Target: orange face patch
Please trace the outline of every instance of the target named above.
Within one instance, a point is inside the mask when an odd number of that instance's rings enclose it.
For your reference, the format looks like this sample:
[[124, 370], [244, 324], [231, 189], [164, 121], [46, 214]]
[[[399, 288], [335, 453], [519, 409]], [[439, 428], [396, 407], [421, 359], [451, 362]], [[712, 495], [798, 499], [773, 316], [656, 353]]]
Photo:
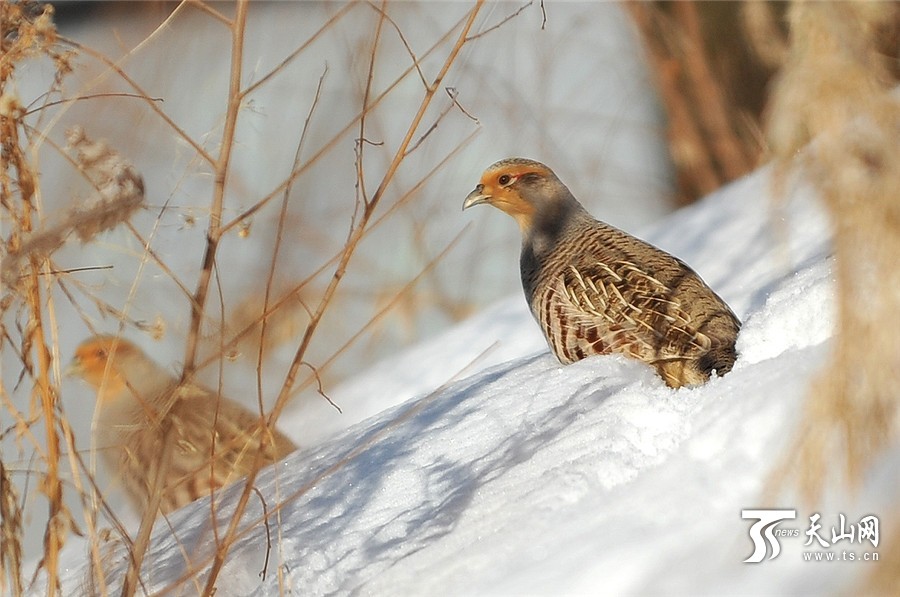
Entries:
[[[139, 350], [128, 341], [110, 336], [102, 336], [86, 341], [76, 349], [72, 367], [75, 373], [95, 388], [105, 388], [108, 395], [125, 386], [125, 381], [116, 367], [116, 361], [125, 357], [130, 353], [134, 353]], [[112, 356], [112, 363], [108, 365]]]
[[548, 174], [546, 167], [538, 163], [527, 160], [510, 160], [497, 163], [487, 170], [481, 178], [482, 194], [490, 196], [489, 203], [516, 219], [523, 231], [530, 228], [536, 207], [520, 195], [515, 184], [522, 176], [529, 174], [537, 174], [543, 176]]

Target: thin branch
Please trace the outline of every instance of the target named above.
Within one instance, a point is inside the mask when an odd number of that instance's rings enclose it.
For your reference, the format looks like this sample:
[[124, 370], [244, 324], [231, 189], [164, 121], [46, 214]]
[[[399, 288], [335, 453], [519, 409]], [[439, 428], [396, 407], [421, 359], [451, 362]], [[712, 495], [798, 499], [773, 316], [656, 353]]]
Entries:
[[129, 220], [124, 224], [142, 246], [143, 250], [153, 261], [178, 287], [186, 297], [191, 298], [191, 291], [186, 286], [156, 252], [151, 248], [149, 240], [145, 239]]
[[[282, 199], [281, 211], [278, 219], [275, 244], [271, 257], [263, 302], [263, 313], [267, 312], [269, 308], [277, 263], [282, 244], [284, 226], [286, 221], [288, 202], [292, 186], [285, 187]], [[295, 154], [292, 169], [296, 167], [301, 157], [312, 119], [320, 100], [325, 78], [328, 72], [327, 64], [319, 79], [314, 97], [303, 125]], [[263, 316], [260, 322], [260, 336], [257, 360], [257, 396], [260, 418], [264, 417], [264, 412], [262, 382], [262, 369], [263, 355], [267, 332], [268, 318]]]
[[73, 40], [60, 36], [59, 40], [102, 62], [137, 92], [137, 96], [144, 99], [148, 106], [182, 139], [194, 149], [207, 163], [214, 165], [215, 161], [210, 154], [182, 129], [162, 110], [148, 93], [130, 77], [126, 74], [124, 70], [103, 54], [87, 46], [84, 46]]
[[[182, 1], [155, 29], [136, 46], [129, 51], [126, 55], [120, 58], [118, 62], [123, 63], [139, 52], [161, 32], [167, 29], [180, 13], [186, 2]], [[40, 144], [46, 139], [50, 132], [60, 120], [68, 107], [58, 112], [45, 126], [43, 122], [43, 112], [34, 127], [42, 130], [39, 142], [32, 145], [35, 152]], [[80, 48], [80, 50], [94, 56], [109, 66], [111, 71], [116, 72], [120, 75], [124, 75], [122, 69], [105, 56], [89, 48]], [[108, 71], [97, 76], [91, 82], [84, 84], [84, 89], [97, 85], [108, 73]], [[78, 44], [62, 36], [57, 35], [57, 41], [79, 48]], [[58, 75], [52, 88], [61, 90], [61, 79]], [[134, 82], [128, 79], [134, 88], [143, 96], [148, 96], [145, 92], [135, 86]]]
[[369, 6], [380, 13], [381, 17], [386, 20], [392, 25], [410, 57], [418, 73], [424, 89], [428, 89], [428, 83], [426, 78], [419, 65], [419, 61], [402, 31], [396, 22], [389, 16], [384, 8], [387, 2], [382, 2], [382, 7], [376, 7], [372, 2], [368, 2]]
[[469, 14], [468, 20], [433, 83], [427, 90], [418, 111], [414, 117], [383, 178], [366, 209], [360, 223], [347, 244], [334, 273], [306, 330], [270, 416], [270, 424], [274, 424], [287, 402], [298, 370], [314, 333], [329, 304], [346, 270], [348, 264], [366, 228], [367, 223], [406, 154], [407, 149], [435, 93], [467, 40], [467, 35], [474, 23], [476, 17], [483, 4], [483, 0], [479, 0]]
[[[269, 317], [293, 298], [314, 279], [338, 261], [342, 253], [343, 249], [322, 264], [313, 272], [302, 281], [283, 294], [268, 310], [261, 314], [257, 320], [250, 323], [234, 334], [230, 340], [224, 344], [223, 351], [230, 351], [253, 330], [261, 319]], [[423, 177], [420, 182], [406, 192], [384, 213], [374, 220], [368, 228], [367, 233], [376, 229], [387, 220], [400, 208], [408, 202], [431, 177], [473, 139], [479, 131], [475, 130], [464, 139]], [[202, 361], [196, 366], [196, 370], [201, 370], [222, 356], [220, 355], [211, 355]], [[311, 319], [313, 311], [304, 305], [308, 315]]]
[[[439, 124], [453, 108], [457, 104], [453, 101], [445, 107], [439, 114], [433, 123], [406, 152], [404, 156], [408, 156], [411, 154], [438, 128]], [[450, 92], [450, 88], [445, 88], [449, 95], [453, 98], [453, 93]]]
[[[352, 119], [307, 161], [300, 167], [294, 170], [287, 179], [277, 186], [274, 190], [222, 227], [222, 232], [225, 233], [237, 226], [244, 220], [250, 217], [264, 207], [273, 199], [281, 194], [285, 188], [314, 165], [321, 158], [337, 145], [343, 136], [350, 131], [364, 114], [373, 110], [386, 97], [413, 71], [414, 67], [410, 66], [402, 73], [380, 94], [366, 107]], [[426, 58], [449, 38], [457, 27], [466, 19], [462, 18], [439, 39], [423, 54], [422, 59]]]
[[530, 1], [523, 5], [514, 12], [508, 15], [498, 23], [491, 27], [467, 38], [466, 42], [472, 41], [488, 34], [498, 29], [503, 26], [508, 22], [515, 18], [526, 9], [533, 4], [533, 0], [528, 0]]
[[208, 3], [201, 0], [188, 0], [191, 5], [206, 13], [228, 27], [232, 27], [232, 21], [225, 15], [211, 7]]
[[91, 94], [54, 101], [47, 102], [36, 108], [27, 111], [24, 115], [27, 116], [54, 106], [73, 103], [75, 102], [93, 99], [115, 97], [135, 98], [155, 102], [163, 102], [165, 98], [147, 96], [138, 94], [123, 92], [108, 92], [104, 93]]
[[[303, 361], [300, 366], [305, 366], [311, 370], [311, 377], [306, 379], [314, 379], [317, 387], [317, 393], [323, 398], [335, 409], [342, 414], [343, 410], [328, 396], [324, 389], [324, 388], [320, 373], [321, 368], [317, 368], [309, 362]], [[364, 331], [360, 329], [357, 334], [352, 337], [351, 342], [357, 338]]]
[[56, 276], [77, 273], [88, 271], [103, 270], [108, 270], [113, 269], [114, 265], [105, 265], [103, 266], [89, 266], [70, 268], [59, 270], [53, 269], [46, 272], [39, 272], [39, 276]]
[[451, 100], [462, 113], [471, 120], [477, 125], [481, 124], [478, 118], [473, 115], [468, 111], [459, 103], [458, 98], [459, 93], [456, 87], [446, 87], [445, 89], [447, 93]]
[[337, 21], [344, 17], [348, 11], [357, 6], [357, 2], [348, 2], [308, 39], [299, 47], [290, 54], [277, 66], [257, 81], [246, 88], [242, 93], [242, 98], [248, 96], [271, 79], [281, 70], [295, 59]]
[[319, 374], [328, 368], [332, 363], [390, 311], [406, 295], [427, 275], [431, 273], [436, 267], [456, 246], [468, 229], [468, 225], [456, 235], [440, 253], [430, 260], [416, 276], [410, 280], [380, 309], [341, 346], [314, 371], [317, 375], [306, 378], [296, 386], [294, 395], [307, 387], [314, 381], [318, 384], [318, 393], [324, 397], [333, 407], [340, 409], [322, 390]]
[[219, 242], [222, 235], [221, 222], [225, 191], [241, 99], [240, 84], [244, 44], [244, 36], [247, 16], [248, 0], [240, 0], [237, 4], [232, 36], [231, 66], [226, 117], [220, 147], [220, 153], [215, 163], [215, 183], [206, 237], [207, 243], [198, 284], [191, 303], [191, 319], [189, 327], [182, 380], [192, 373], [198, 344], [202, 319]]
[[265, 521], [264, 525], [266, 534], [266, 548], [264, 561], [262, 569], [257, 575], [265, 582], [272, 545], [271, 538], [271, 533], [269, 523], [268, 506], [262, 493], [258, 488], [254, 487], [252, 489], [259, 499], [261, 504]]
[[[356, 153], [356, 167], [357, 173], [356, 180], [357, 202], [361, 202], [363, 206], [368, 206], [369, 202], [366, 190], [364, 167], [364, 159], [366, 139], [365, 130], [367, 113], [366, 108], [370, 102], [371, 88], [374, 77], [375, 66], [383, 23], [388, 16], [383, 8], [378, 11], [380, 16], [377, 23], [371, 49], [369, 53], [370, 58], [365, 89], [362, 102], [363, 108], [359, 121], [359, 133], [355, 147]], [[382, 8], [385, 4], [386, 0], [382, 1]]]

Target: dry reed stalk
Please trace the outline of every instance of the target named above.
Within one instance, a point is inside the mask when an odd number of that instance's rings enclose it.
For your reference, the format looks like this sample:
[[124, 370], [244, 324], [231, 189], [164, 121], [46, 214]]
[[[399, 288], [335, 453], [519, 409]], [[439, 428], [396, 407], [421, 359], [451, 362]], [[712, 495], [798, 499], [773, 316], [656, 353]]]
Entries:
[[898, 83], [880, 49], [884, 38], [900, 33], [900, 8], [892, 3], [795, 3], [790, 7], [791, 43], [788, 58], [773, 94], [767, 127], [773, 150], [784, 168], [810, 141], [799, 162], [806, 176], [818, 189], [833, 222], [838, 302], [837, 331], [831, 360], [809, 391], [800, 430], [773, 479], [778, 486], [796, 482], [805, 501], [812, 502], [826, 488], [856, 487], [875, 458], [896, 438], [897, 390], [900, 385], [900, 329], [896, 315], [900, 308], [900, 270], [895, 263], [900, 250], [900, 103], [892, 91]]
[[[44, 533], [44, 554], [38, 567], [46, 571], [49, 596], [59, 591], [59, 555], [72, 526], [71, 516], [64, 504], [60, 464], [61, 456], [57, 416], [58, 387], [52, 378], [52, 360], [47, 321], [54, 318], [51, 298], [45, 293], [42, 277], [51, 271], [47, 256], [35, 252], [19, 253], [40, 221], [37, 169], [28, 157], [26, 128], [23, 121], [25, 113], [13, 89], [17, 64], [36, 57], [50, 58], [57, 66], [57, 84], [70, 69], [71, 55], [57, 49], [57, 37], [50, 6], [41, 7], [31, 2], [16, 4], [3, 2], [0, 6], [0, 20], [2, 27], [0, 61], [0, 137], [2, 144], [3, 165], [0, 171], [3, 217], [12, 224], [12, 231], [3, 239], [4, 263], [16, 262], [16, 275], [3, 275], [4, 286], [3, 311], [19, 304], [27, 322], [20, 336], [19, 358], [32, 386], [31, 411], [38, 414], [48, 437], [42, 455], [45, 470], [40, 473], [39, 491], [47, 497], [48, 519]], [[8, 501], [15, 495], [8, 474], [3, 470], [1, 495], [4, 518], [11, 517], [3, 523], [3, 545], [0, 557], [0, 576], [15, 594], [22, 591], [21, 549], [21, 517]], [[9, 339], [9, 332], [4, 328], [4, 338]]]
[[8, 585], [13, 595], [23, 594], [22, 565], [22, 549], [21, 540], [23, 532], [22, 519], [22, 511], [18, 503], [19, 499], [7, 470], [0, 459], [0, 588]]
[[[71, 69], [72, 52], [58, 48], [50, 4], [37, 12], [32, 2], [18, 4], [2, 3], [3, 49], [0, 69], [2, 73], [0, 122], [4, 159], [0, 179], [2, 183], [4, 218], [12, 223], [10, 234], [5, 239], [1, 273], [4, 284], [3, 311], [18, 305], [18, 315], [28, 322], [19, 328], [21, 347], [17, 352], [25, 374], [34, 383], [32, 410], [43, 424], [47, 439], [40, 443], [30, 432], [27, 436], [41, 461], [39, 490], [48, 498], [49, 512], [44, 534], [44, 553], [34, 573], [45, 570], [48, 596], [61, 591], [58, 568], [61, 550], [73, 528], [73, 517], [64, 502], [61, 437], [66, 441], [73, 485], [82, 497], [89, 530], [94, 529], [91, 500], [86, 500], [79, 468], [84, 468], [75, 450], [74, 437], [59, 403], [57, 327], [50, 289], [58, 272], [51, 266], [51, 254], [72, 237], [84, 243], [127, 220], [143, 202], [143, 182], [137, 171], [104, 143], [92, 141], [79, 127], [69, 133], [69, 146], [76, 154], [72, 162], [92, 185], [97, 194], [68, 212], [59, 223], [38, 229], [43, 218], [39, 196], [39, 180], [34, 162], [38, 147], [45, 139], [24, 119], [38, 111], [38, 120], [47, 107], [64, 103], [50, 100], [60, 91], [62, 79]], [[9, 89], [18, 61], [43, 56], [50, 58], [57, 67], [56, 78], [41, 106], [27, 113]], [[3, 551], [12, 557], [3, 559], [3, 565], [15, 563], [4, 582], [18, 595], [22, 587], [20, 554], [23, 528], [19, 524], [15, 533], [5, 533]], [[4, 501], [4, 529], [10, 530], [18, 519]], [[4, 399], [4, 405], [18, 422], [24, 419], [11, 401]], [[4, 473], [2, 492], [5, 498], [13, 495], [13, 486]], [[3, 346], [8, 349], [14, 340], [4, 325]], [[88, 473], [92, 495], [98, 490]], [[19, 434], [29, 426], [18, 425], [15, 433]]]

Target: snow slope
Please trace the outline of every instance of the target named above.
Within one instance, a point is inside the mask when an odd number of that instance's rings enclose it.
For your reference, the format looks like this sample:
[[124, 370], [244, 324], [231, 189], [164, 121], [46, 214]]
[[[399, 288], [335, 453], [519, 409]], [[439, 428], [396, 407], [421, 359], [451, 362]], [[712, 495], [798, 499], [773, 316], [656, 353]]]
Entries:
[[[266, 539], [259, 525], [241, 539], [220, 577], [217, 595], [664, 594], [829, 593], [847, 589], [875, 564], [859, 562], [826, 565], [801, 559], [808, 516], [819, 511], [826, 533], [841, 512], [854, 522], [866, 514], [888, 512], [898, 489], [876, 473], [857, 496], [835, 496], [812, 510], [783, 496], [767, 503], [760, 497], [768, 473], [781, 456], [797, 424], [809, 380], [826, 359], [833, 325], [833, 285], [827, 221], [808, 192], [798, 187], [789, 200], [776, 204], [770, 198], [765, 168], [670, 218], [642, 236], [688, 261], [731, 305], [745, 323], [738, 343], [741, 356], [732, 373], [697, 389], [670, 390], [646, 366], [618, 357], [598, 357], [562, 368], [549, 354], [520, 296], [511, 297], [441, 336], [377, 366], [331, 394], [347, 413], [339, 416], [325, 405], [296, 412], [283, 425], [320, 429], [307, 446], [257, 479], [269, 509], [284, 504], [270, 525], [273, 550], [263, 579]], [[200, 566], [213, 549], [208, 501], [197, 502], [158, 525], [143, 573], [149, 593], [171, 587], [185, 570], [185, 557]], [[781, 527], [800, 529], [800, 537], [781, 540], [781, 556], [758, 564], [741, 563], [753, 550], [742, 508], [797, 507], [797, 519]], [[73, 545], [68, 553], [67, 594], [85, 590], [84, 546]], [[113, 579], [120, 578], [126, 562], [113, 548], [105, 564]], [[240, 488], [232, 488], [218, 499], [222, 516]], [[263, 511], [254, 498], [246, 521], [255, 520]], [[190, 581], [178, 589], [185, 594], [197, 593]], [[896, 466], [896, 454], [884, 466]]]

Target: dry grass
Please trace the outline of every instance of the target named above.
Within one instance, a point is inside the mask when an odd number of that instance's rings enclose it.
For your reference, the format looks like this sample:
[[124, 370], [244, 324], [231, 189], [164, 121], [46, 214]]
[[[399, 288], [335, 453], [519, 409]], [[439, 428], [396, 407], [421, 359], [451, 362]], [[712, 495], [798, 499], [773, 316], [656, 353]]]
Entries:
[[778, 81], [770, 110], [768, 130], [774, 153], [785, 163], [812, 141], [801, 160], [805, 175], [817, 186], [834, 221], [838, 290], [838, 330], [833, 360], [810, 393], [805, 428], [798, 443], [796, 471], [805, 497], [812, 498], [828, 483], [858, 482], [869, 464], [892, 441], [897, 389], [900, 385], [900, 335], [895, 316], [900, 304], [900, 273], [895, 262], [900, 250], [900, 159], [900, 105], [891, 93], [896, 82], [880, 49], [881, 37], [897, 29], [895, 4], [796, 4], [791, 7], [792, 43], [788, 61]]
[[[790, 7], [791, 42], [784, 69], [779, 75], [769, 110], [767, 130], [773, 152], [783, 167], [799, 156], [804, 176], [818, 188], [833, 221], [838, 299], [837, 335], [831, 360], [809, 391], [803, 420], [792, 447], [775, 476], [776, 486], [795, 485], [809, 505], [826, 493], [840, 494], [859, 486], [873, 462], [898, 440], [897, 404], [900, 381], [900, 327], [896, 315], [900, 308], [900, 268], [896, 267], [900, 249], [900, 104], [896, 96], [896, 41], [900, 32], [900, 10], [895, 3], [795, 3]], [[900, 573], [895, 555], [900, 551], [900, 535], [894, 530], [882, 547], [889, 560], [880, 562], [871, 589], [879, 594], [896, 594]]]
[[[46, 302], [42, 277], [51, 271], [47, 251], [53, 249], [57, 242], [35, 242], [35, 229], [40, 225], [36, 195], [39, 184], [37, 172], [25, 149], [27, 143], [19, 135], [29, 136], [21, 122], [26, 112], [12, 90], [17, 64], [37, 57], [48, 58], [56, 64], [57, 82], [71, 69], [69, 53], [59, 50], [50, 7], [40, 8], [30, 3], [15, 4], [3, 3], [0, 7], [2, 55], [0, 63], [0, 135], [4, 160], [0, 173], [3, 219], [11, 229], [4, 237], [3, 294], [0, 305], [4, 311], [13, 307], [24, 311], [27, 324], [18, 336], [17, 353], [21, 361], [23, 375], [34, 385], [28, 417], [15, 410], [16, 434], [30, 435], [30, 426], [40, 419], [44, 424], [47, 439], [41, 450], [45, 468], [39, 478], [39, 490], [46, 498], [49, 513], [44, 536], [44, 552], [41, 565], [49, 571], [48, 583], [52, 590], [58, 586], [57, 572], [60, 552], [72, 528], [72, 518], [64, 503], [60, 466], [62, 457], [56, 407], [60, 388], [54, 380], [50, 344], [53, 322], [52, 304]], [[21, 535], [21, 511], [15, 489], [4, 466], [0, 496], [4, 516], [0, 579], [17, 595], [23, 591]], [[2, 341], [4, 349], [13, 340], [9, 332], [4, 328]], [[11, 404], [5, 384], [2, 391], [4, 404]]]
[[[375, 312], [347, 332], [331, 353], [318, 348], [326, 319], [347, 300], [342, 284], [363, 243], [384, 222], [396, 217], [472, 137], [466, 134], [448, 150], [432, 147], [448, 128], [440, 124], [459, 115], [473, 132], [478, 125], [444, 81], [463, 49], [478, 42], [492, 27], [474, 32], [481, 5], [477, 2], [427, 49], [413, 48], [385, 4], [336, 5], [319, 29], [270, 70], [247, 73], [247, 18], [254, 5], [243, 0], [233, 6], [189, 2], [177, 6], [151, 38], [189, 13], [213, 21], [228, 37], [231, 66], [219, 126], [201, 135], [190, 133], [129, 72], [126, 62], [57, 35], [50, 11], [31, 3], [3, 4], [3, 55], [0, 59], [0, 106], [4, 159], [0, 177], [3, 192], [2, 345], [5, 359], [16, 360], [20, 374], [13, 380], [5, 376], [0, 393], [4, 423], [0, 439], [13, 439], [19, 457], [15, 465], [0, 457], [0, 538], [0, 585], [15, 595], [23, 594], [43, 574], [49, 595], [60, 594], [60, 551], [72, 534], [86, 535], [90, 574], [82, 586], [91, 593], [133, 595], [141, 590], [143, 561], [154, 528], [166, 523], [153, 507], [144, 512], [136, 535], [129, 535], [97, 475], [93, 456], [84, 452], [60, 400], [62, 385], [60, 335], [60, 311], [74, 312], [87, 329], [113, 324], [122, 336], [170, 334], [171, 322], [144, 319], [137, 313], [143, 287], [158, 279], [173, 289], [170, 299], [183, 307], [184, 345], [179, 373], [183, 382], [213, 374], [222, 390], [224, 372], [241, 357], [255, 372], [258, 413], [271, 427], [304, 387], [326, 395], [325, 374], [352, 345], [371, 335], [388, 313], [402, 305], [416, 310], [412, 289], [428, 278], [455, 243], [423, 261], [419, 273], [390, 290], [373, 289]], [[368, 73], [358, 97], [358, 112], [327, 139], [312, 140], [311, 132], [320, 120], [320, 94], [332, 75], [324, 68], [314, 98], [303, 98], [306, 112], [289, 172], [263, 190], [247, 189], [234, 164], [242, 149], [236, 135], [259, 90], [277, 81], [344, 18], [365, 11], [373, 29], [364, 49]], [[162, 128], [192, 155], [193, 168], [204, 176], [206, 199], [200, 219], [188, 210], [181, 213], [186, 235], [194, 236], [196, 268], [186, 270], [154, 241], [178, 199], [180, 181], [171, 189], [145, 193], [145, 175], [125, 148], [103, 141], [88, 127], [70, 129], [63, 144], [57, 126], [75, 101], [101, 102], [106, 113], [124, 116], [138, 104], [142, 111], [138, 126]], [[283, 274], [285, 256], [299, 236], [290, 233], [296, 223], [319, 233], [313, 213], [296, 208], [297, 182], [310, 180], [335, 146], [355, 139], [355, 201], [344, 202], [342, 242], [300, 276]], [[242, 513], [257, 494], [251, 474], [233, 514], [224, 525], [212, 524], [216, 548], [209, 554], [184, 554], [191, 564], [172, 590], [185, 583], [205, 595], [214, 594], [219, 574], [236, 540], [261, 527], [275, 541], [279, 509], [302, 492], [269, 506], [263, 519], [248, 522]], [[114, 268], [103, 274], [110, 285], [84, 282], [57, 262], [69, 245], [104, 247], [111, 233], [124, 235], [135, 269], [124, 279]], [[222, 260], [223, 247], [237, 237], [269, 251], [255, 278], [257, 286], [240, 301], [226, 302], [223, 286], [235, 272]], [[25, 108], [15, 92], [16, 69], [27, 61], [45, 61], [55, 66], [56, 78], [36, 105]], [[89, 194], [47, 201], [42, 192], [42, 160], [47, 152], [78, 175]], [[374, 117], [384, 104], [409, 92], [408, 79], [419, 81], [418, 98], [404, 104], [406, 123], [396, 142], [374, 142], [386, 132], [373, 130]], [[47, 509], [42, 559], [32, 579], [22, 567], [23, 521], [40, 508]], [[75, 55], [103, 72], [74, 93], [65, 86]], [[397, 73], [381, 45], [399, 40], [406, 48], [408, 65]], [[271, 383], [270, 354], [288, 346], [292, 354], [276, 385]], [[403, 164], [425, 153], [430, 167], [414, 174], [402, 173]], [[122, 552], [128, 563], [124, 578], [106, 577], [121, 561]], [[440, 304], [449, 314], [466, 312], [459, 304]], [[32, 398], [27, 406], [18, 402], [23, 387]], [[392, 72], [386, 84], [381, 70]]]

